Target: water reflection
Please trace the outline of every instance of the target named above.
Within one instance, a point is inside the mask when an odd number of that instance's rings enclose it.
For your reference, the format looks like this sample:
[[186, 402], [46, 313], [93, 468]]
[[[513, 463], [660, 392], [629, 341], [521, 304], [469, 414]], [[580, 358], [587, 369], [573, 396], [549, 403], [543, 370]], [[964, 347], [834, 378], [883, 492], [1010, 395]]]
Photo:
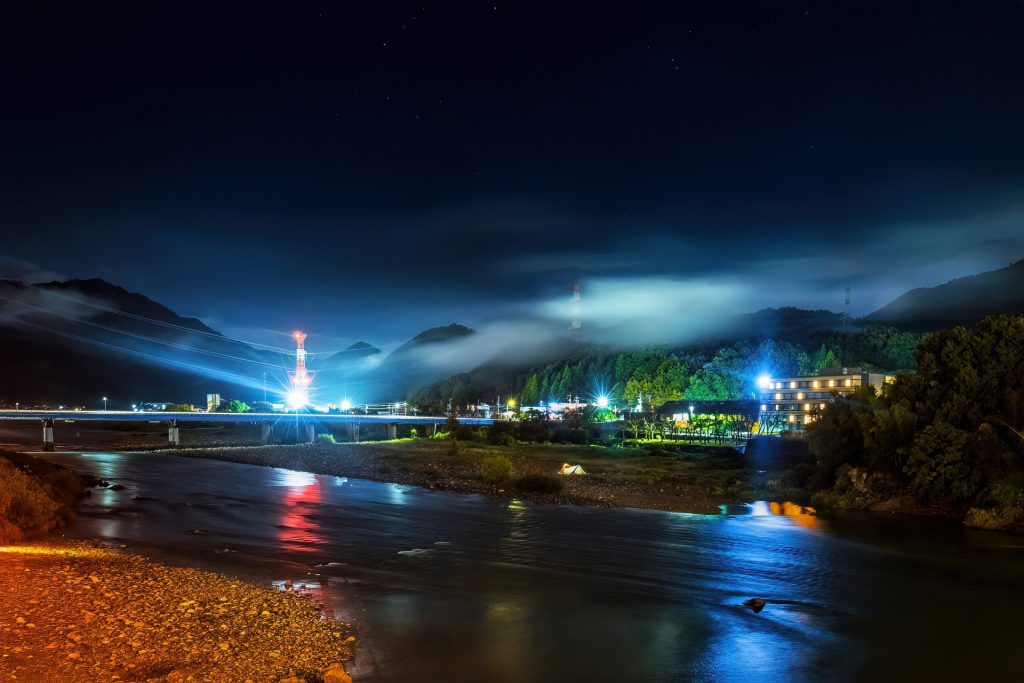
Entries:
[[820, 525], [820, 521], [814, 508], [797, 504], [788, 501], [782, 502], [756, 501], [748, 505], [750, 516], [776, 516], [787, 517], [792, 522], [804, 528], [816, 528]]
[[315, 516], [319, 512], [318, 507], [322, 500], [320, 476], [312, 474], [287, 470], [276, 470], [286, 491], [282, 501], [283, 513], [278, 524], [278, 538], [283, 548], [289, 551], [306, 553], [313, 552], [327, 542]]
[[[135, 486], [143, 498], [131, 502], [127, 490], [87, 501], [69, 535], [110, 538], [159, 558], [224, 571], [269, 584], [274, 579], [319, 582], [321, 597], [339, 618], [357, 621], [361, 632], [356, 681], [443, 680], [447, 683], [594, 680], [647, 681], [721, 680], [952, 679], [1024, 679], [1016, 617], [1024, 603], [1020, 551], [1000, 547], [1020, 542], [980, 543], [956, 525], [899, 525], [886, 517], [884, 542], [857, 518], [819, 518], [810, 510], [782, 502], [725, 508], [722, 515], [689, 515], [637, 510], [606, 510], [512, 502], [355, 480], [343, 481], [301, 473], [147, 454], [88, 456], [56, 454], [53, 459]], [[767, 600], [757, 615], [741, 604], [753, 596]], [[213, 552], [228, 545], [237, 552]]]

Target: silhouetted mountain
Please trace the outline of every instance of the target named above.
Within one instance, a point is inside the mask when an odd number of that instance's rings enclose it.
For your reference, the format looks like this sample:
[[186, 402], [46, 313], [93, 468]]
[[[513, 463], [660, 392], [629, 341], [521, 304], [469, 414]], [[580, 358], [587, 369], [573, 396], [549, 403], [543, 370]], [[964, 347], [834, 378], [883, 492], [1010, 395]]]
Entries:
[[988, 315], [1003, 314], [1024, 314], [1024, 258], [1005, 268], [956, 279], [935, 287], [914, 289], [899, 297], [889, 304], [863, 318], [864, 322], [887, 325], [913, 331], [928, 331], [960, 325], [972, 325]]
[[421, 332], [394, 350], [389, 356], [397, 358], [404, 355], [411, 351], [419, 349], [427, 345], [440, 344], [467, 337], [476, 334], [474, 329], [456, 323], [452, 323], [448, 325], [430, 328]]
[[82, 404], [95, 407], [104, 394], [111, 398], [111, 408], [147, 401], [163, 401], [203, 403], [206, 392], [233, 395], [251, 392], [262, 382], [263, 373], [284, 376], [289, 358], [279, 353], [254, 348], [229, 339], [194, 318], [183, 317], [151, 299], [99, 279], [31, 284], [0, 280], [0, 352], [4, 373], [0, 401], [21, 403]]
[[823, 309], [811, 310], [789, 307], [763, 309], [753, 313], [737, 316], [729, 337], [735, 339], [758, 337], [770, 337], [790, 341], [818, 331], [842, 329], [843, 314]]
[[[166, 307], [141, 294], [130, 292], [121, 287], [98, 278], [91, 279], [73, 279], [65, 281], [55, 281], [34, 285], [36, 288], [58, 294], [86, 297], [95, 301], [107, 301], [115, 304], [118, 311], [191, 329], [205, 334], [222, 335], [195, 318], [179, 316]], [[119, 320], [124, 322], [124, 318], [116, 318], [114, 313], [108, 313], [105, 319], [101, 311], [97, 317], [100, 321], [109, 320]]]
[[310, 365], [319, 372], [350, 371], [356, 368], [370, 358], [382, 353], [380, 349], [365, 341], [360, 341], [351, 345], [342, 351], [327, 356], [315, 357]]

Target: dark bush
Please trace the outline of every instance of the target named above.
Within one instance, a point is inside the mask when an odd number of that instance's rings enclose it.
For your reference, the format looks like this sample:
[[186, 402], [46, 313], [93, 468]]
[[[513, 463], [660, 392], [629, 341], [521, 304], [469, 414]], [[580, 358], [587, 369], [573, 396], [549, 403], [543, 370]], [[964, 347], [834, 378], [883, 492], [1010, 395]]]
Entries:
[[532, 493], [555, 494], [561, 492], [564, 486], [564, 482], [559, 476], [539, 474], [530, 474], [519, 477], [514, 483], [514, 487], [518, 490], [525, 493]]
[[495, 484], [501, 483], [511, 478], [513, 474], [513, 464], [507, 457], [500, 455], [496, 455], [484, 459], [481, 466], [481, 470], [484, 477], [488, 482]]

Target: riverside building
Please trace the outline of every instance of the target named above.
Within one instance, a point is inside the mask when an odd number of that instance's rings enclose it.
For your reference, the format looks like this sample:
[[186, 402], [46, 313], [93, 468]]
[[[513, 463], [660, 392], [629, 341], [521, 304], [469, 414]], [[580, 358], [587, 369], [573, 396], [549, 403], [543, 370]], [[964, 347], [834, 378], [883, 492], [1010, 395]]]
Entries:
[[765, 417], [775, 422], [782, 433], [800, 433], [831, 403], [839, 399], [850, 396], [862, 386], [872, 386], [877, 394], [883, 386], [895, 380], [894, 376], [883, 373], [870, 373], [856, 367], [820, 369], [815, 375], [786, 378], [772, 378], [760, 385], [760, 411]]

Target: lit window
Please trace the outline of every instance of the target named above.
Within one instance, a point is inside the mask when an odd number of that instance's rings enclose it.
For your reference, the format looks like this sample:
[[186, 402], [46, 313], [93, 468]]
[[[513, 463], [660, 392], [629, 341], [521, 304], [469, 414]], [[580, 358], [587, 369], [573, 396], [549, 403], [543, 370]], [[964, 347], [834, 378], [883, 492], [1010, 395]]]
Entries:
[[796, 388], [797, 383], [795, 381], [791, 381], [790, 384], [789, 388], [792, 389]]
[[795, 422], [795, 416], [793, 415], [789, 415], [788, 420], [791, 423]]
[[831, 387], [835, 387], [835, 380], [829, 380], [829, 382], [828, 386]]
[[774, 397], [777, 400], [782, 400], [782, 394], [780, 393], [776, 393]]
[[807, 403], [805, 403], [804, 406], [804, 411], [808, 411], [808, 413], [811, 409], [811, 404]]
[[804, 424], [808, 424], [811, 422], [811, 418], [812, 419], [810, 415], [805, 415], [804, 418]]
[[762, 404], [760, 408], [761, 412], [763, 412], [767, 411], [767, 405], [763, 404]]
[[850, 385], [851, 387], [851, 381], [850, 379], [846, 379], [845, 382], [845, 386], [849, 387]]
[[813, 388], [820, 388], [820, 381], [815, 380], [813, 383]]
[[805, 396], [803, 392], [798, 392], [797, 395], [797, 399], [799, 400], [803, 400]]
[[780, 405], [778, 404], [775, 405], [775, 410], [778, 411], [780, 410]]
[[824, 410], [826, 406], [826, 404], [825, 403], [821, 403], [819, 406], [819, 409]]

